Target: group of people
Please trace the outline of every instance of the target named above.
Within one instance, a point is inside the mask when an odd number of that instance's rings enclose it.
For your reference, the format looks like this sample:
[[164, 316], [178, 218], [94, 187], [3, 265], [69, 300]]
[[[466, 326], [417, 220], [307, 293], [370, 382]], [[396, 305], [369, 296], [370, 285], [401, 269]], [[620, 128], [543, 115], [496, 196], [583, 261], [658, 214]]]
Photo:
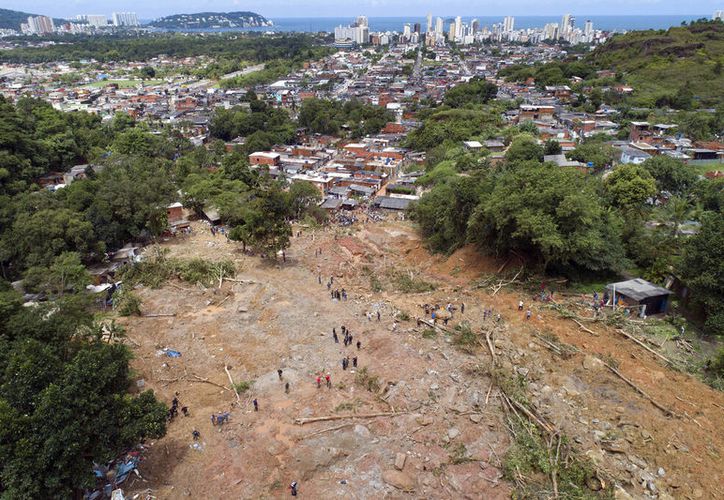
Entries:
[[225, 235], [228, 239], [228, 235], [227, 232], [223, 226], [221, 226], [217, 227], [212, 225], [210, 226], [210, 230], [211, 234], [215, 237], [218, 234]]
[[[171, 406], [168, 411], [167, 418], [170, 421], [178, 415], [179, 405], [179, 401], [178, 397], [180, 392], [176, 392], [172, 402]], [[188, 406], [181, 406], [181, 412], [184, 416], [188, 416]]]
[[[326, 383], [326, 387], [330, 389], [332, 388], [331, 378], [331, 374], [328, 372], [324, 377]], [[322, 374], [323, 373], [319, 373], [316, 375], [316, 379], [317, 389], [321, 388]]]
[[[353, 336], [348, 328], [343, 325], [341, 327], [341, 331], [344, 336], [343, 341], [345, 347], [349, 346], [353, 344]], [[336, 328], [333, 327], [332, 332], [333, 339], [335, 343], [339, 343], [339, 337], [336, 331]], [[361, 341], [358, 340], [356, 343], [357, 350], [361, 349]]]
[[[341, 362], [343, 370], [346, 370], [350, 365], [350, 356], [343, 357]], [[351, 360], [352, 366], [353, 368], [357, 368], [358, 364], [358, 359], [355, 355]]]
[[[525, 312], [525, 318], [526, 320], [530, 320], [532, 316], [532, 312], [529, 307]], [[518, 304], [518, 311], [523, 311], [524, 309], [524, 304], [523, 300], [520, 300]]]
[[502, 317], [500, 313], [494, 314], [492, 308], [483, 307], [483, 319], [484, 321], [488, 320], [492, 320], [495, 315], [495, 321], [499, 323], [502, 319]]
[[[425, 313], [425, 317], [429, 315], [434, 325], [440, 319], [446, 327], [449, 321], [453, 318], [454, 312], [458, 310], [458, 307], [449, 302], [444, 308], [446, 314], [442, 314], [443, 307], [439, 304], [430, 305], [432, 304], [425, 304], [421, 305]], [[464, 315], [465, 308], [465, 304], [461, 303], [459, 307], [460, 313]]]
[[211, 417], [211, 422], [213, 426], [217, 426], [215, 425], [221, 426], [225, 423], [228, 423], [230, 415], [230, 412], [224, 412], [222, 413], [216, 414], [212, 414]]
[[381, 320], [381, 313], [378, 309], [375, 314], [369, 311], [366, 314], [367, 319], [371, 322], [374, 315], [376, 315], [377, 321], [380, 322]]

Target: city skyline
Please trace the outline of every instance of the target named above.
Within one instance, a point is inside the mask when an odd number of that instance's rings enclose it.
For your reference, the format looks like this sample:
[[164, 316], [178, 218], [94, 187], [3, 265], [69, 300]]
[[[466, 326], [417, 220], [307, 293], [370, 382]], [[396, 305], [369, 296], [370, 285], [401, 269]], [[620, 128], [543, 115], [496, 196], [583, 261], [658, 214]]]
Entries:
[[35, 0], [31, 8], [25, 0], [6, 0], [2, 3], [5, 8], [55, 17], [70, 18], [84, 14], [104, 14], [109, 15], [113, 12], [126, 11], [137, 12], [139, 19], [147, 20], [179, 13], [252, 11], [269, 18], [346, 17], [362, 12], [371, 17], [425, 17], [428, 12], [445, 17], [459, 15], [464, 17], [477, 16], [486, 17], [495, 16], [545, 16], [558, 15], [562, 12], [570, 12], [575, 16], [619, 15], [624, 16], [651, 15], [652, 10], [658, 15], [707, 15], [722, 8], [721, 0], [699, 0], [688, 4], [687, 12], [682, 12], [681, 3], [670, 0], [654, 0], [632, 7], [630, 3], [622, 1], [609, 2], [604, 6], [598, 2], [591, 0], [576, 3], [555, 1], [542, 6], [537, 2], [522, 0], [513, 4], [496, 0], [485, 6], [471, 6], [469, 2], [456, 1], [446, 2], [444, 13], [436, 12], [440, 5], [429, 0], [413, 3], [408, 0], [369, 0], [341, 7], [330, 0], [312, 0], [303, 4], [303, 15], [296, 15], [294, 7], [302, 5], [290, 0], [245, 1], [233, 0], [214, 1], [206, 0], [192, 0], [148, 2], [137, 0], [118, 2], [107, 0], [76, 0], [71, 4], [62, 4], [49, 0]]

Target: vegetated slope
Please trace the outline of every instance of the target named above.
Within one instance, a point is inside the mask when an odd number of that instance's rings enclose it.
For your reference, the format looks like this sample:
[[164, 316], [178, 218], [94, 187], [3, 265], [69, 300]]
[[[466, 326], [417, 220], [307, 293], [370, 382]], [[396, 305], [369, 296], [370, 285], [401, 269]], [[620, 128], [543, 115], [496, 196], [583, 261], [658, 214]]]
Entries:
[[170, 29], [197, 29], [220, 28], [239, 28], [265, 26], [271, 26], [273, 23], [257, 13], [245, 11], [238, 12], [220, 13], [214, 12], [205, 12], [190, 14], [177, 14], [161, 18], [152, 22], [150, 25], [154, 27]]
[[659, 96], [666, 93], [674, 93], [684, 87], [691, 91], [696, 99], [701, 100], [703, 105], [713, 106], [722, 102], [722, 89], [724, 85], [724, 24], [720, 21], [700, 21], [687, 26], [675, 27], [665, 30], [634, 31], [615, 37], [605, 44], [593, 51], [586, 59], [595, 66], [601, 69], [611, 69], [624, 74], [625, 81], [635, 87], [637, 97], [642, 98]]
[[[10, 29], [19, 30], [21, 23], [26, 23], [29, 16], [36, 16], [39, 14], [32, 14], [24, 12], [0, 8], [0, 29]], [[55, 24], [64, 21], [59, 19], [54, 19]]]

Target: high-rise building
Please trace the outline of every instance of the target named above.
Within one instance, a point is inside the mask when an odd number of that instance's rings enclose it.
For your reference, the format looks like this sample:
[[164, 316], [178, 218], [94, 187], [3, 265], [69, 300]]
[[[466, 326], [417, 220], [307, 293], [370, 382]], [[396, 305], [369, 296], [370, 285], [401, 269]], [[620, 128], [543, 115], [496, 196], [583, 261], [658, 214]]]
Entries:
[[421, 24], [419, 23], [414, 23], [413, 30], [414, 33], [421, 33]]
[[444, 22], [442, 18], [437, 16], [435, 28], [435, 32], [441, 35], [443, 34], [444, 30]]
[[545, 25], [544, 30], [544, 40], [557, 40], [559, 36], [559, 25], [555, 23], [550, 23]]
[[472, 34], [476, 34], [480, 29], [480, 24], [478, 19], [476, 18], [471, 21], [471, 28]]
[[54, 24], [52, 18], [45, 16], [29, 16], [28, 19], [28, 32], [32, 34], [46, 34], [51, 33], [55, 30]]
[[514, 17], [510, 16], [506, 16], [504, 19], [503, 26], [503, 32], [508, 33], [513, 31], [514, 29]]
[[561, 24], [559, 30], [559, 35], [565, 37], [572, 28], [573, 27], [574, 19], [571, 14], [565, 14], [562, 18]]
[[428, 13], [426, 19], [426, 32], [431, 32], [432, 30], [432, 14], [430, 13]]
[[590, 19], [585, 22], [584, 33], [586, 37], [591, 37], [593, 34], [593, 23]]
[[455, 38], [460, 40], [463, 36], [463, 29], [462, 20], [460, 16], [455, 17]]
[[88, 15], [80, 15], [76, 16], [76, 19], [81, 22], [97, 28], [106, 27], [108, 24], [107, 16], [103, 15], [96, 15], [90, 14]]
[[454, 42], [456, 38], [456, 26], [454, 22], [450, 24], [449, 29], [448, 35], [448, 39], [450, 42]]
[[407, 23], [404, 25], [403, 32], [403, 38], [407, 41], [409, 41], [411, 33], [411, 27], [409, 23]]
[[117, 27], [132, 26], [138, 26], [139, 24], [136, 12], [114, 12], [112, 15], [112, 19], [113, 25]]
[[364, 45], [370, 42], [369, 30], [368, 26], [364, 25], [360, 26], [355, 23], [355, 26], [339, 26], [335, 28], [335, 44], [345, 45], [350, 45], [353, 43], [360, 45]]

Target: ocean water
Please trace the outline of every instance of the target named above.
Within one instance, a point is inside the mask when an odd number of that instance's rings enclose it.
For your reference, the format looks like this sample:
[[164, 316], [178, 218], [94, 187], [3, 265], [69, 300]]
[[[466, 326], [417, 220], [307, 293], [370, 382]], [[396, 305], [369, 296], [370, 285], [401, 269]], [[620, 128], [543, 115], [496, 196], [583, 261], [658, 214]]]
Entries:
[[[595, 29], [610, 31], [618, 31], [652, 29], [666, 29], [673, 26], [678, 26], [684, 21], [688, 22], [702, 18], [710, 18], [710, 15], [662, 15], [630, 16], [574, 15], [576, 26], [583, 27], [587, 19], [591, 20]], [[336, 26], [351, 24], [355, 19], [351, 17], [314, 17], [310, 18], [271, 18], [274, 23], [274, 28], [254, 28], [253, 31], [267, 31], [271, 29], [284, 32], [332, 32]], [[393, 31], [402, 32], [405, 24], [420, 23], [423, 33], [426, 27], [426, 17], [369, 17], [370, 32], [383, 31]], [[562, 16], [516, 16], [514, 29], [520, 29], [542, 27], [548, 23], [560, 23]], [[481, 27], [503, 22], [503, 16], [474, 16], [479, 20]], [[446, 27], [453, 20], [455, 16], [443, 17]], [[474, 17], [463, 17], [463, 22], [469, 24]], [[437, 17], [433, 16], [433, 25]]]

